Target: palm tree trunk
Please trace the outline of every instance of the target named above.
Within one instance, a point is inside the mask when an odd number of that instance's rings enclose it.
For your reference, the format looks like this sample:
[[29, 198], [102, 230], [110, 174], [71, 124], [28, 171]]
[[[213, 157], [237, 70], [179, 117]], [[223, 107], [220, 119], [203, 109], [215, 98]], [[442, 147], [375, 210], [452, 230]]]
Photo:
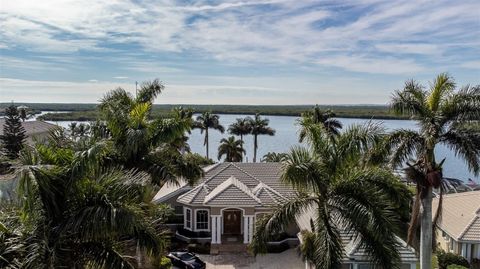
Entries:
[[433, 267], [431, 267], [432, 247], [432, 188], [428, 187], [426, 191], [427, 192], [425, 196], [421, 201], [421, 227], [420, 250], [420, 261], [421, 269], [429, 269]]
[[253, 162], [256, 162], [257, 148], [257, 136], [255, 133], [254, 138], [254, 151]]
[[206, 157], [209, 158], [209, 143], [208, 139], [209, 141], [208, 134], [208, 128], [206, 128], [205, 133], [205, 137], [206, 153]]
[[243, 140], [243, 136], [241, 133], [240, 136], [241, 139], [240, 139], [242, 143], [241, 146], [242, 151], [241, 154], [242, 158], [241, 162], [243, 162], [244, 157], [244, 153]]

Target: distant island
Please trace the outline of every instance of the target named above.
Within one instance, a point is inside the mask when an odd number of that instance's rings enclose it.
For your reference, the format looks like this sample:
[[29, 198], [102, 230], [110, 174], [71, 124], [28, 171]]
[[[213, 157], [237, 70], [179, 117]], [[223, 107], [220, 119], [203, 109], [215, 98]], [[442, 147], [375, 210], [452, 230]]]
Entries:
[[[152, 113], [152, 117], [167, 116], [173, 108], [181, 106], [185, 108], [190, 108], [196, 113], [201, 113], [207, 111], [219, 114], [252, 114], [259, 113], [263, 115], [278, 116], [300, 116], [301, 113], [311, 108], [314, 105], [203, 105], [181, 104], [168, 105], [166, 104], [154, 104]], [[38, 114], [42, 111], [51, 111], [56, 113], [47, 113], [39, 117], [39, 119], [51, 121], [90, 121], [98, 118], [97, 104], [91, 103], [87, 104], [75, 103], [19, 103], [16, 105], [25, 105]], [[407, 119], [407, 117], [395, 115], [386, 105], [319, 105], [323, 109], [331, 109], [338, 117], [349, 118], [395, 119]], [[0, 103], [0, 115], [5, 107], [12, 103]], [[64, 113], [57, 113], [59, 111], [69, 111]]]

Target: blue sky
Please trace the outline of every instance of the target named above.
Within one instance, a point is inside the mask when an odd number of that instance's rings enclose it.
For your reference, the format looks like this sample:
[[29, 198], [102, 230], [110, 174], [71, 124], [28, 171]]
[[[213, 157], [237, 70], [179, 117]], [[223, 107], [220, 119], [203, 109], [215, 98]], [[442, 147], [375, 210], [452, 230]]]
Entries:
[[145, 0], [74, 1], [68, 0], [0, 0], [0, 102], [14, 100], [20, 102], [97, 102], [106, 91], [119, 86], [134, 91], [135, 82], [159, 78], [166, 86], [166, 91], [158, 98], [157, 103], [215, 104], [386, 104], [393, 90], [401, 88], [405, 80], [413, 78], [426, 84], [441, 72], [448, 72], [455, 77], [458, 85], [480, 84], [480, 4], [479, 0], [453, 1], [393, 1], [362, 0], [348, 1], [272, 0], [193, 1]]

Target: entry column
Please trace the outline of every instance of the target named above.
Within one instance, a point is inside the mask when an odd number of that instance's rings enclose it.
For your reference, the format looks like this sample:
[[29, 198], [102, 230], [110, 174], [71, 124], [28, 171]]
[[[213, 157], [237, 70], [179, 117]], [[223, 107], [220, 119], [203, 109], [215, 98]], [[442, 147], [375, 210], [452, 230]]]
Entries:
[[244, 239], [244, 243], [247, 244], [251, 242], [253, 237], [254, 221], [254, 216], [252, 215], [244, 215], [244, 226], [243, 224], [244, 232], [243, 231]]
[[221, 215], [212, 215], [211, 218], [211, 244], [221, 244]]

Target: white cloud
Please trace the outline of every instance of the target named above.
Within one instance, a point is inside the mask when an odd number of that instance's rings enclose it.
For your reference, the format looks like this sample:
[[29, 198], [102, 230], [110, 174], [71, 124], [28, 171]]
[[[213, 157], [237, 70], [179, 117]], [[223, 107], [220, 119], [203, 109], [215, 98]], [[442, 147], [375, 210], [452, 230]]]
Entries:
[[128, 79], [128, 77], [126, 76], [116, 76], [112, 78], [116, 79]]
[[[477, 0], [465, 0], [452, 3], [445, 0], [435, 1], [344, 1], [340, 3], [332, 1], [295, 0], [219, 1], [215, 4], [205, 1], [180, 4], [173, 0], [147, 1], [120, 0], [102, 1], [51, 0], [42, 1], [17, 0], [1, 2], [0, 15], [2, 22], [0, 37], [5, 43], [21, 46], [28, 50], [58, 53], [74, 53], [80, 51], [105, 51], [110, 44], [139, 45], [142, 51], [150, 53], [185, 53], [190, 56], [232, 63], [263, 64], [313, 64], [318, 64], [323, 67], [337, 67], [358, 72], [388, 74], [404, 73], [424, 70], [416, 55], [426, 56], [435, 64], [437, 55], [445, 53], [453, 45], [445, 43], [456, 41], [455, 49], [461, 49], [464, 43], [472, 41], [479, 43], [480, 29], [470, 26], [478, 24], [478, 12], [480, 5]], [[159, 64], [150, 66], [141, 63], [125, 68], [141, 72], [148, 73], [177, 71], [170, 67]], [[401, 61], [394, 58], [399, 54], [404, 54]], [[386, 58], [378, 57], [379, 53], [388, 54]], [[398, 62], [398, 67], [394, 67], [394, 61]]]
[[473, 69], [479, 69], [480, 71], [480, 60], [475, 60], [477, 61], [468, 61], [461, 64], [460, 66], [464, 68]]

